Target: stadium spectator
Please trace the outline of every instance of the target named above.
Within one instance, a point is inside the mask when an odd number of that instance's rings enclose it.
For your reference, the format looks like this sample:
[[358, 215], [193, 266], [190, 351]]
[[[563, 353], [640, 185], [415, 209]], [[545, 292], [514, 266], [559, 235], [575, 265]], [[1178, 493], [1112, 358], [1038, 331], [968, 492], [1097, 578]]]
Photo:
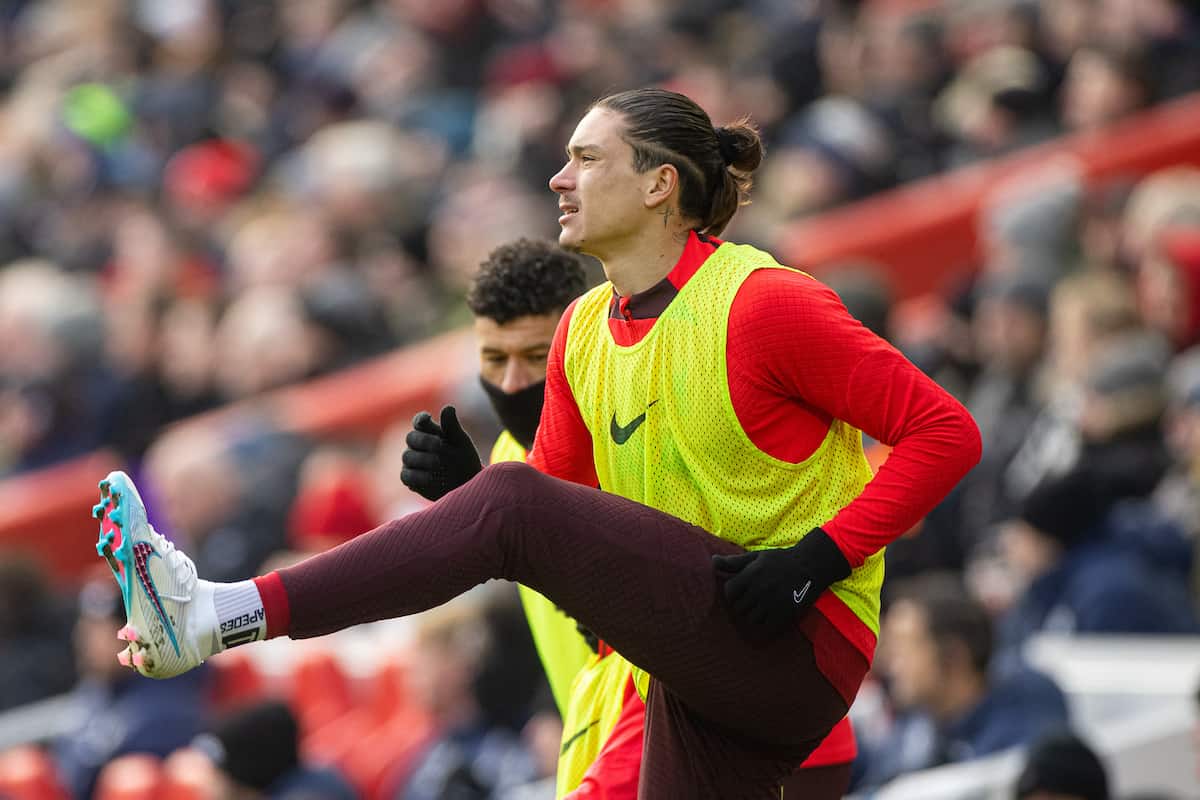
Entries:
[[1125, 269], [1134, 275], [1145, 259], [1159, 255], [1164, 230], [1179, 225], [1186, 226], [1200, 224], [1200, 169], [1191, 166], [1181, 165], [1154, 172], [1135, 184], [1125, 204], [1119, 250], [1119, 261]]
[[1133, 113], [1153, 101], [1155, 89], [1147, 59], [1137, 46], [1122, 48], [1110, 45], [1089, 45], [1075, 52], [1069, 63], [1062, 90], [1062, 116], [1066, 129], [1087, 131], [1099, 129]]
[[986, 490], [1006, 500], [999, 508], [988, 508], [986, 515], [966, 525], [993, 524], [1011, 513], [1036, 484], [1047, 476], [1064, 472], [1079, 460], [1082, 443], [1080, 420], [1088, 375], [1098, 371], [1107, 349], [1138, 332], [1140, 323], [1130, 282], [1122, 276], [1108, 273], [1096, 274], [1085, 271], [1067, 276], [1056, 284], [1051, 295], [1046, 360], [1039, 377], [1037, 417], [1030, 423], [1026, 434], [1011, 454], [1006, 469], [993, 477], [999, 484]]
[[214, 336], [216, 351], [216, 383], [223, 395], [232, 400], [254, 397], [272, 389], [315, 376], [322, 370], [322, 357], [313, 328], [307, 324], [300, 296], [289, 289], [262, 287], [240, 294], [223, 315]]
[[418, 628], [409, 679], [416, 698], [432, 717], [438, 733], [423, 754], [416, 757], [412, 770], [397, 796], [397, 800], [438, 800], [449, 797], [482, 798], [521, 785], [537, 777], [537, 767], [512, 728], [485, 713], [476, 685], [490, 650], [496, 646], [490, 626], [481, 612], [470, 599], [462, 599], [418, 618]]
[[1049, 678], [1027, 668], [998, 673], [992, 667], [992, 626], [986, 609], [967, 595], [958, 579], [944, 574], [927, 574], [897, 587], [883, 624], [881, 641], [886, 643], [880, 661], [897, 715], [884, 735], [867, 736], [860, 727], [860, 753], [856, 768], [856, 789], [878, 786], [904, 772], [981, 757], [1004, 749], [1029, 743], [1044, 732], [1067, 726], [1067, 710], [1063, 694]]
[[1183, 350], [1200, 341], [1200, 208], [1196, 208], [1196, 216], [1189, 227], [1166, 227], [1160, 234], [1152, 249], [1140, 263], [1137, 274], [1137, 293], [1143, 318], [1147, 326], [1159, 332], [1178, 350]]
[[329, 768], [310, 766], [301, 758], [298, 721], [286, 704], [275, 701], [264, 701], [237, 710], [216, 721], [209, 732], [198, 735], [191, 746], [207, 756], [215, 767], [219, 777], [215, 789], [219, 800], [357, 800], [358, 794], [338, 773]]
[[1047, 166], [1020, 172], [1002, 181], [986, 195], [979, 223], [984, 246], [982, 267], [987, 274], [1019, 274], [1048, 281], [1056, 281], [1073, 269], [1078, 261], [1080, 219], [1083, 196], [1081, 176], [1072, 162], [1054, 162]]
[[1080, 216], [1079, 227], [1081, 264], [1087, 271], [1117, 272], [1122, 270], [1121, 258], [1122, 214], [1132, 189], [1132, 182], [1127, 180], [1112, 180], [1090, 187], [1084, 196]]
[[303, 553], [320, 552], [374, 528], [379, 523], [373, 508], [369, 484], [362, 465], [354, 453], [330, 446], [314, 450], [304, 461], [301, 468], [297, 491], [288, 515], [288, 544], [291, 549]]
[[[993, 275], [979, 283], [973, 319], [974, 351], [983, 365], [967, 399], [967, 406], [981, 427], [986, 455], [968, 481], [990, 487], [998, 484], [1004, 471], [1027, 435], [1039, 408], [1038, 383], [1042, 361], [1046, 348], [1049, 287], [1044, 279], [1036, 275], [1017, 273]], [[973, 520], [987, 524], [1003, 514], [997, 511], [998, 500], [985, 501], [974, 497], [975, 502], [986, 502], [988, 507]]]
[[1047, 111], [1049, 91], [1049, 75], [1035, 53], [1020, 47], [1002, 46], [985, 51], [964, 65], [950, 85], [939, 96], [935, 110], [946, 128], [958, 141], [947, 154], [947, 161], [955, 166], [1002, 155], [1047, 139], [1056, 133], [1053, 117]]
[[[950, 135], [954, 133], [938, 116], [936, 106], [938, 95], [953, 75], [954, 67], [945, 42], [949, 35], [946, 21], [935, 13], [906, 13], [863, 14], [857, 27], [863, 34], [863, 73], [866, 84], [856, 93], [885, 126], [893, 143], [895, 179], [907, 181], [934, 173], [953, 162], [948, 152]], [[837, 87], [827, 85], [826, 94], [837, 94]]]
[[1031, 746], [1015, 788], [1015, 800], [1107, 800], [1110, 796], [1107, 772], [1103, 762], [1085, 742], [1070, 734], [1053, 734], [1039, 740]]
[[1151, 76], [1161, 96], [1172, 97], [1194, 89], [1200, 76], [1200, 44], [1197, 40], [1197, 8], [1194, 0], [1149, 0], [1143, 3], [1132, 0], [1100, 0], [1094, 20], [1096, 39], [1120, 48], [1138, 47], [1144, 49], [1146, 60], [1152, 69]]
[[287, 517], [297, 490], [300, 468], [309, 446], [300, 436], [279, 432], [270, 422], [252, 413], [174, 428], [157, 441], [145, 460], [150, 491], [166, 511], [163, 526], [173, 537], [194, 547], [202, 568], [236, 579], [255, 574], [262, 563], [287, 543]]
[[149, 682], [137, 679], [114, 661], [120, 642], [115, 635], [126, 619], [122, 595], [110, 575], [98, 575], [83, 585], [79, 595], [79, 615], [74, 634], [79, 682], [74, 691], [75, 721], [54, 743], [54, 752], [61, 778], [74, 798], [90, 798], [96, 779], [106, 763], [122, 755], [140, 752], [162, 757], [187, 744], [203, 728], [205, 669], [169, 682]]
[[103, 325], [99, 305], [87, 282], [46, 260], [29, 259], [8, 264], [0, 272], [0, 433], [0, 475], [16, 473], [84, 453], [107, 441], [111, 437], [114, 393], [109, 372], [97, 347]]
[[66, 692], [75, 682], [75, 670], [70, 641], [70, 610], [67, 603], [60, 602], [46, 576], [36, 564], [16, 554], [0, 551], [0, 711]]
[[1162, 478], [1169, 464], [1169, 456], [1162, 433], [1162, 421], [1166, 406], [1165, 380], [1169, 351], [1160, 337], [1144, 332], [1135, 332], [1112, 339], [1090, 364], [1082, 385], [1078, 425], [1080, 447], [1077, 463], [1100, 471], [1110, 482], [1106, 489], [1114, 499], [1147, 496]]
[[[1193, 551], [1200, 549], [1200, 358], [1200, 350], [1191, 350], [1174, 365], [1174, 382], [1173, 397], [1168, 407], [1166, 439], [1173, 456], [1172, 465], [1154, 492], [1152, 499], [1155, 507], [1181, 530], [1191, 543]], [[1192, 568], [1192, 593], [1195, 607], [1200, 614], [1200, 572], [1195, 571], [1196, 557], [1195, 553], [1190, 561]]]
[[[1122, 540], [1115, 532], [1112, 511], [1119, 498], [1143, 495], [1154, 485], [1141, 474], [1122, 472], [1117, 465], [1085, 462], [1063, 476], [1050, 478], [1037, 486], [1023, 502], [1017, 521], [1006, 526], [1001, 537], [1002, 550], [1024, 589], [1000, 624], [998, 644], [1008, 664], [1018, 660], [1021, 646], [1036, 632], [1076, 633], [1187, 634], [1196, 632], [1196, 621], [1183, 581], [1151, 568], [1141, 548]], [[1147, 525], [1144, 515], [1135, 522]]]

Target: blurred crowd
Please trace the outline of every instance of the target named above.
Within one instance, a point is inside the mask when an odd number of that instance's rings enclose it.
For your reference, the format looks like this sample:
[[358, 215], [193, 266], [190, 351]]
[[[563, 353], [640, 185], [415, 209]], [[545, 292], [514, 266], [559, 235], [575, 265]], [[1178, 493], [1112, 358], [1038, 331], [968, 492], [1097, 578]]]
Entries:
[[164, 424], [222, 403], [321, 374], [462, 322], [463, 283], [486, 252], [508, 238], [554, 234], [554, 200], [545, 183], [561, 163], [570, 128], [590, 102], [610, 90], [658, 82], [693, 95], [721, 122], [747, 113], [761, 126], [771, 155], [759, 177], [756, 203], [742, 213], [729, 236], [770, 248], [785, 222], [908, 181], [1069, 132], [1093, 129], [1200, 85], [1200, 47], [1195, 4], [1186, 0], [813, 0], [803, 2], [524, 0], [306, 0], [292, 1], [7, 0], [0, 10], [0, 475], [34, 468], [107, 444], [137, 459]]
[[979, 425], [983, 440], [982, 461], [916, 529], [889, 546], [874, 694], [860, 707], [858, 785], [868, 789], [915, 769], [979, 758], [1071, 725], [1070, 708], [1059, 686], [1029, 665], [1027, 646], [1037, 635], [1098, 635], [1197, 636], [1200, 574], [1195, 565], [1200, 546], [1200, 169], [1172, 167], [1138, 179], [1086, 184], [1069, 162], [1048, 164], [994, 188], [976, 221], [984, 254], [977, 270], [939, 297], [891, 305], [883, 270], [855, 263], [827, 277], [854, 314], [883, 334], [965, 403]]
[[[657, 82], [695, 96], [719, 123], [748, 113], [762, 127], [769, 151], [750, 206], [740, 211], [727, 237], [772, 248], [785, 223], [897, 185], [1067, 133], [1092, 130], [1200, 86], [1200, 9], [1190, 0], [609, 0], [171, 0], [0, 0], [0, 476], [14, 475], [108, 445], [131, 463], [157, 525], [189, 550], [205, 579], [239, 580], [344, 540], [417, 506], [399, 479], [405, 419], [375, 442], [313, 440], [280, 428], [251, 402], [265, 391], [312, 378], [467, 322], [462, 296], [473, 270], [493, 246], [520, 236], [554, 236], [557, 211], [545, 181], [558, 168], [569, 131], [589, 102], [610, 90]], [[920, 302], [894, 303], [884, 267], [847, 264], [827, 275], [851, 311], [967, 403], [984, 433], [984, 461], [922, 527], [890, 548], [874, 707], [860, 727], [859, 787], [874, 787], [906, 771], [1026, 744], [1069, 719], [1061, 691], [1021, 661], [1021, 646], [1037, 633], [1196, 633], [1200, 510], [1200, 171], [1180, 168], [1095, 186], [1061, 163], [995, 188], [977, 222], [984, 255], [973, 275]], [[377, 777], [374, 796], [541, 798], [535, 783], [552, 773], [557, 741], [527, 642], [517, 643], [505, 600], [488, 597], [423, 628], [404, 667], [420, 700], [373, 726], [407, 745], [403, 784]], [[215, 723], [205, 716], [206, 679], [168, 684], [169, 704], [115, 670], [114, 601], [92, 582], [72, 601], [54, 595], [33, 565], [0, 556], [0, 710], [76, 688], [82, 726], [55, 752], [64, 782], [86, 798], [102, 764], [126, 751], [169, 753]], [[146, 741], [113, 737], [112, 719], [137, 718], [124, 703], [143, 709], [147, 726], [178, 733]], [[293, 727], [276, 708], [213, 730], [233, 741], [258, 725]], [[527, 694], [506, 694], [487, 680], [497, 655], [531, 684]], [[199, 426], [166, 426], [235, 400], [243, 410]], [[468, 422], [482, 450], [497, 428], [481, 408]], [[181, 716], [166, 723], [154, 716], [170, 704]], [[301, 709], [298, 737], [316, 731]], [[205, 763], [224, 763], [210, 740]]]

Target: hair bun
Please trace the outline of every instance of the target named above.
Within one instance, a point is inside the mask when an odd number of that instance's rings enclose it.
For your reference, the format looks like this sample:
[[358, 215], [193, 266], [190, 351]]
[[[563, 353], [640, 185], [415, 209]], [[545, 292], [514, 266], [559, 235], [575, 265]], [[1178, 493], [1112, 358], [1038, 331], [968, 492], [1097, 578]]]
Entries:
[[726, 166], [732, 165], [737, 158], [738, 152], [738, 138], [736, 134], [727, 127], [721, 127], [715, 128], [715, 132], [721, 157]]

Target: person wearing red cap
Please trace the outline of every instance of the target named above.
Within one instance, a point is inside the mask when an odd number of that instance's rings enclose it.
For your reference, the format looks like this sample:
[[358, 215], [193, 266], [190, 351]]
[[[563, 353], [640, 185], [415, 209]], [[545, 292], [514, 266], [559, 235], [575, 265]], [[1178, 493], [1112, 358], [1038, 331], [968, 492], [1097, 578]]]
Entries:
[[1137, 276], [1137, 291], [1140, 311], [1147, 326], [1162, 333], [1178, 351], [1200, 342], [1200, 226], [1188, 227], [1171, 226], [1165, 229], [1158, 239], [1158, 252], [1144, 259], [1139, 266]]

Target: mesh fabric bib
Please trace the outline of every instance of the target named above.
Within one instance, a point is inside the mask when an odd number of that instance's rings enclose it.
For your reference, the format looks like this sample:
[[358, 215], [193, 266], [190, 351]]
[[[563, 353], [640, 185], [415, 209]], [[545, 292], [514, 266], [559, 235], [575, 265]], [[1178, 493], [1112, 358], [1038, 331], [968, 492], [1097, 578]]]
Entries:
[[[860, 430], [835, 419], [820, 447], [798, 465], [774, 458], [753, 445], [734, 412], [727, 380], [726, 337], [730, 310], [738, 289], [754, 269], [784, 269], [767, 254], [750, 246], [723, 243], [684, 286], [641, 341], [627, 348], [614, 343], [607, 320], [613, 287], [607, 282], [580, 298], [570, 321], [565, 354], [565, 374], [592, 440], [595, 465], [601, 488], [660, 510], [749, 549], [788, 546], [833, 517], [859, 495], [873, 474], [863, 453]], [[883, 552], [872, 555], [846, 579], [834, 585], [831, 590], [877, 635]]]

